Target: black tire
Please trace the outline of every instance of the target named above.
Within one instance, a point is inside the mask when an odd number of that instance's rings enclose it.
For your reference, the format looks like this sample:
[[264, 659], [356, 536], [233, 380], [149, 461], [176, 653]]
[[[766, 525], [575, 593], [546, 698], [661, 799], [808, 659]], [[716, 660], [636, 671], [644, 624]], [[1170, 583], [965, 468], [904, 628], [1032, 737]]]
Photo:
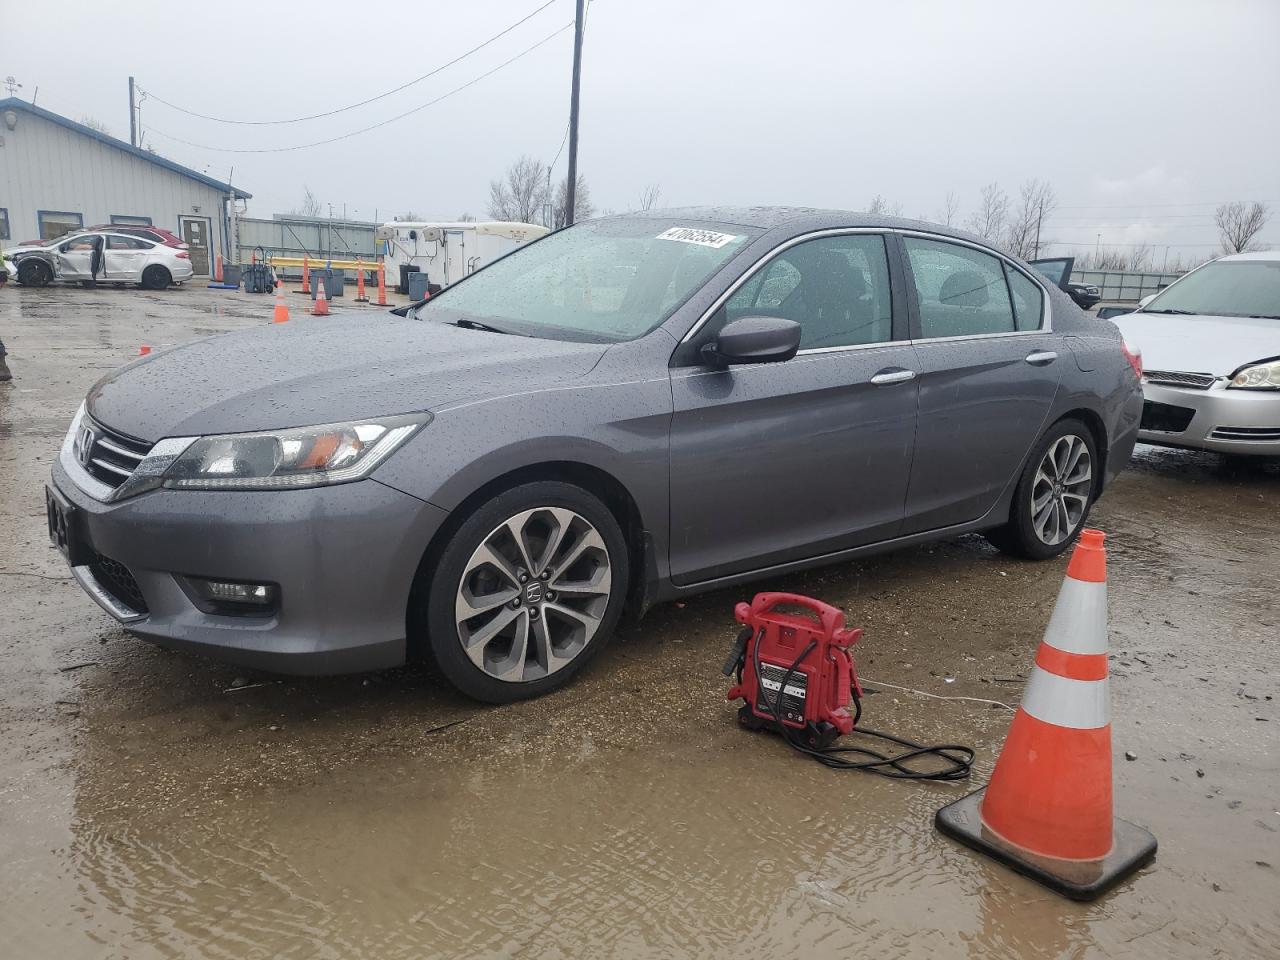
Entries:
[[[629, 554], [623, 533], [614, 515], [598, 498], [578, 486], [556, 481], [536, 481], [506, 490], [477, 508], [451, 535], [436, 562], [428, 589], [419, 593], [417, 603], [425, 602], [425, 617], [411, 617], [411, 621], [426, 622], [428, 647], [436, 666], [449, 682], [466, 695], [487, 703], [507, 703], [540, 696], [566, 685], [610, 639], [622, 611], [629, 579]], [[595, 631], [567, 664], [533, 680], [509, 681], [492, 676], [475, 664], [464, 649], [454, 609], [467, 567], [474, 553], [499, 526], [523, 512], [545, 507], [569, 509], [593, 526], [604, 543], [610, 576], [608, 599]]]
[[141, 287], [150, 290], [165, 290], [172, 282], [172, 276], [166, 268], [153, 264], [144, 269], [141, 279]]
[[39, 260], [30, 259], [19, 261], [17, 268], [17, 281], [25, 286], [40, 287], [48, 285], [53, 279], [52, 269], [45, 263]]
[[[1086, 524], [1096, 496], [1100, 463], [1093, 434], [1083, 422], [1073, 419], [1064, 419], [1053, 425], [1037, 442], [1025, 464], [1014, 492], [1009, 519], [1005, 525], [985, 532], [986, 538], [1002, 552], [1028, 559], [1043, 560], [1058, 556], [1072, 544]], [[1050, 448], [1064, 438], [1078, 438], [1087, 450], [1090, 464], [1090, 479], [1086, 502], [1079, 516], [1069, 528], [1069, 533], [1058, 542], [1048, 543], [1037, 532], [1032, 513], [1032, 498], [1038, 471]]]

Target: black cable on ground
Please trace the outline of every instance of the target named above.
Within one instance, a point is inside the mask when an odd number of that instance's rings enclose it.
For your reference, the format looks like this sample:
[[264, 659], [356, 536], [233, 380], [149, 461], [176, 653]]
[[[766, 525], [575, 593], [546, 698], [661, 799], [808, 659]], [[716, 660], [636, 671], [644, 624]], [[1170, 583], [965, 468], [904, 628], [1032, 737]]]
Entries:
[[[795, 750], [835, 769], [863, 771], [894, 779], [956, 781], [968, 778], [975, 755], [973, 748], [956, 744], [925, 745], [884, 732], [856, 726], [862, 712], [861, 703], [855, 689], [853, 696], [855, 707], [854, 732], [888, 741], [909, 748], [904, 752], [890, 756], [865, 747], [845, 746], [812, 747], [794, 740], [791, 730], [782, 720], [780, 707], [787, 685], [803, 661], [818, 645], [812, 640], [791, 665], [783, 677], [777, 695], [771, 704], [766, 694], [764, 699], [784, 740]], [[765, 631], [762, 627], [752, 642], [753, 666], [758, 684], [762, 683], [759, 656], [759, 644]], [[920, 769], [910, 764], [925, 757], [943, 761], [944, 766], [939, 769]], [[852, 754], [868, 758], [861, 760], [848, 759], [841, 754]]]

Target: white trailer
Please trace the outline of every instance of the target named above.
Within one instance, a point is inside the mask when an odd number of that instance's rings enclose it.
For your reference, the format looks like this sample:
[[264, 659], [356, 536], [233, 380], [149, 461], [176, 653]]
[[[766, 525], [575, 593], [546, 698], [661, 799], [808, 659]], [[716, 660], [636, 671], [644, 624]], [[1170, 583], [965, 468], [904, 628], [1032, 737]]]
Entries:
[[519, 222], [423, 222], [393, 221], [377, 227], [375, 235], [384, 247], [387, 283], [399, 284], [401, 264], [415, 265], [427, 273], [431, 283], [445, 286], [462, 278], [480, 267], [520, 245], [549, 233], [545, 227]]

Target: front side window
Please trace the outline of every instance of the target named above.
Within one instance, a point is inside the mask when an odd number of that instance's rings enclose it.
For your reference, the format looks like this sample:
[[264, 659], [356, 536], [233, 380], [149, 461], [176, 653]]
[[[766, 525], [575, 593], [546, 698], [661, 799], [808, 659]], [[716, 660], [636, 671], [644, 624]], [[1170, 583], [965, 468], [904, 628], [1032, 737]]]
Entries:
[[793, 320], [801, 325], [801, 350], [886, 342], [892, 341], [892, 310], [888, 267], [883, 237], [859, 234], [816, 238], [786, 249], [760, 269], [728, 299], [710, 325], [718, 330], [725, 322], [747, 316], [777, 316]]
[[926, 339], [1005, 333], [1011, 333], [1017, 328], [1001, 261], [994, 256], [960, 245], [911, 237], [903, 237], [917, 294], [922, 337]]
[[610, 342], [634, 339], [652, 330], [760, 231], [738, 225], [639, 218], [620, 218], [580, 223], [517, 249], [439, 293], [414, 313], [419, 319], [452, 322], [452, 314], [463, 314], [508, 332], [551, 339]]
[[1156, 296], [1141, 312], [1248, 317], [1280, 319], [1280, 260], [1258, 259], [1254, 260], [1221, 260], [1206, 265], [1192, 272]]
[[83, 215], [79, 213], [54, 211], [38, 211], [38, 222], [41, 240], [51, 240], [76, 230], [83, 229]]
[[61, 248], [63, 252], [86, 251], [91, 251], [96, 249], [99, 239], [94, 235], [84, 235], [72, 239], [63, 244]]
[[1044, 297], [1040, 287], [1018, 269], [1005, 265], [1006, 272], [1013, 301], [1016, 327], [1018, 331], [1036, 330], [1041, 328]]

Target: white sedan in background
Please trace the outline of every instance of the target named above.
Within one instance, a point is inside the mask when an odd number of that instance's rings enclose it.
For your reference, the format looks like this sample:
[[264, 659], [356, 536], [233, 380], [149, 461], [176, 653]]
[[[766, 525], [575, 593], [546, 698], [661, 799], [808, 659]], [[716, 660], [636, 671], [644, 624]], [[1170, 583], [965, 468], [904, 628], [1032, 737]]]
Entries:
[[1112, 318], [1127, 342], [1141, 349], [1144, 365], [1144, 407], [1139, 440], [1163, 446], [1209, 450], [1229, 455], [1280, 456], [1280, 250], [1226, 256], [1195, 269], [1159, 293], [1142, 301], [1136, 313]]
[[188, 251], [164, 245], [136, 235], [102, 231], [83, 231], [60, 237], [40, 245], [24, 245], [3, 251], [5, 266], [13, 279], [26, 286], [44, 286], [54, 281], [93, 283], [136, 283], [148, 289], [160, 289], [191, 279], [194, 273]]

